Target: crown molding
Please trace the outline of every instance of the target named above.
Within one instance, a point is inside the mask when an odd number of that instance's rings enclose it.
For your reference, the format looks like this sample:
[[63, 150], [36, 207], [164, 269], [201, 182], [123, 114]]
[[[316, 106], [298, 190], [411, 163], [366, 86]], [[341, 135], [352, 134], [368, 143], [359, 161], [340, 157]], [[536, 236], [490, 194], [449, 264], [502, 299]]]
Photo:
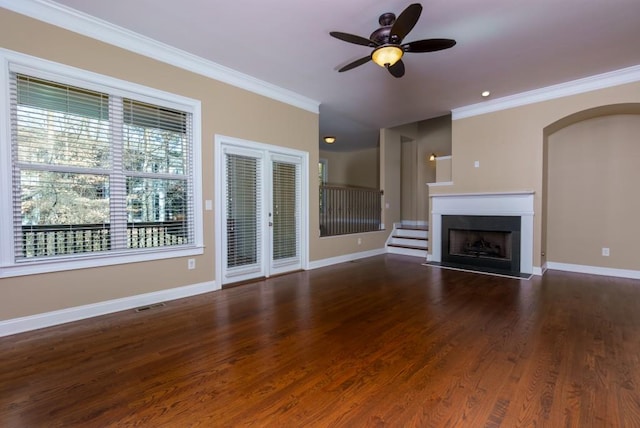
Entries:
[[452, 119], [456, 120], [507, 109], [583, 93], [624, 84], [640, 81], [640, 65], [630, 67], [626, 68], [554, 85], [471, 105], [458, 108], [452, 110]]
[[205, 59], [94, 17], [76, 10], [49, 0], [0, 0], [0, 6], [9, 10], [130, 51], [231, 85], [317, 114], [320, 102]]

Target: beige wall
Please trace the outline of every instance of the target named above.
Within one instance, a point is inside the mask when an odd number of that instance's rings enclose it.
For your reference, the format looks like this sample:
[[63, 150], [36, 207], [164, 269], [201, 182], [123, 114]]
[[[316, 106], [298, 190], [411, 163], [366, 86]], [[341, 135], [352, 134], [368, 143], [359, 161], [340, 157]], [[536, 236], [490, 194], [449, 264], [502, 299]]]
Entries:
[[[157, 61], [5, 10], [0, 8], [0, 47], [46, 59], [200, 100], [202, 104], [202, 133], [203, 199], [214, 199], [213, 143], [215, 133], [309, 152], [309, 252], [311, 261], [382, 247], [385, 239], [365, 237], [361, 245], [354, 247], [352, 240], [321, 241], [319, 237], [317, 164], [318, 160], [318, 115]], [[62, 272], [0, 279], [0, 320], [4, 320], [195, 284], [214, 281], [214, 250], [216, 243], [214, 233], [214, 211], [204, 211], [204, 254], [196, 258], [196, 270], [187, 270], [186, 260], [182, 258]]]
[[419, 132], [420, 136], [417, 156], [420, 166], [417, 177], [417, 214], [419, 220], [429, 221], [429, 189], [426, 183], [431, 183], [436, 181], [436, 163], [427, 160], [432, 152], [439, 156], [451, 155], [452, 145], [452, 126], [451, 115], [443, 116], [419, 122]]
[[[640, 83], [631, 83], [608, 88], [457, 120], [453, 120], [452, 137], [452, 186], [435, 187], [430, 190], [432, 194], [454, 193], [533, 190], [535, 194], [534, 199], [534, 266], [541, 267], [546, 260], [542, 257], [542, 234], [543, 151], [545, 128], [566, 117], [582, 111], [602, 106], [624, 103], [640, 103]], [[480, 168], [473, 167], [476, 160], [480, 162]], [[593, 195], [600, 200], [600, 195]]]
[[435, 182], [439, 183], [446, 182], [450, 182], [452, 177], [451, 172], [452, 162], [452, 158], [449, 156], [445, 157], [440, 157], [436, 159], [436, 175]]
[[383, 192], [383, 209], [382, 218], [386, 228], [390, 230], [393, 228], [393, 224], [401, 220], [401, 143], [404, 135], [411, 134], [412, 129], [397, 130], [399, 129], [382, 129], [380, 139], [380, 156], [381, 160], [380, 171], [381, 189]]
[[342, 152], [320, 151], [320, 158], [327, 159], [328, 183], [338, 185], [372, 188], [379, 188], [379, 148], [366, 149], [347, 152]]
[[405, 139], [401, 144], [401, 219], [404, 221], [415, 221], [419, 219], [418, 214], [418, 195], [422, 189], [418, 182], [418, 171], [423, 165], [419, 165], [418, 152], [418, 144], [416, 140]]
[[[640, 180], [640, 115], [609, 115], [582, 121], [559, 130], [548, 137], [547, 250], [547, 259], [551, 262], [565, 263], [614, 268], [640, 270], [638, 239], [640, 235], [640, 199], [637, 191]], [[610, 257], [602, 257], [602, 247], [610, 248]]]
[[401, 220], [406, 221], [412, 221], [427, 222], [429, 214], [429, 190], [426, 183], [436, 182], [436, 163], [428, 160], [430, 155], [434, 153], [438, 156], [449, 155], [451, 151], [451, 115], [421, 121], [414, 124], [402, 126], [394, 129], [402, 134], [401, 153]]

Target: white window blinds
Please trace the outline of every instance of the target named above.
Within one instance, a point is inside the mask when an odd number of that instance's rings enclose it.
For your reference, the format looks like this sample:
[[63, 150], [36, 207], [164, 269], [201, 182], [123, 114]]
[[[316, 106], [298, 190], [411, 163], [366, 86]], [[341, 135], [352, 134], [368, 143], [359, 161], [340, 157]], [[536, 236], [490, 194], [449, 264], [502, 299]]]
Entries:
[[227, 153], [225, 158], [226, 168], [226, 193], [227, 249], [227, 268], [236, 268], [254, 265], [261, 262], [261, 245], [262, 239], [259, 215], [262, 211], [262, 193], [261, 162], [258, 158]]
[[272, 203], [273, 225], [273, 241], [272, 246], [273, 260], [276, 261], [285, 259], [298, 258], [298, 246], [300, 232], [299, 227], [299, 203], [300, 199], [299, 190], [300, 188], [299, 165], [284, 162], [274, 161], [272, 166], [273, 199]]

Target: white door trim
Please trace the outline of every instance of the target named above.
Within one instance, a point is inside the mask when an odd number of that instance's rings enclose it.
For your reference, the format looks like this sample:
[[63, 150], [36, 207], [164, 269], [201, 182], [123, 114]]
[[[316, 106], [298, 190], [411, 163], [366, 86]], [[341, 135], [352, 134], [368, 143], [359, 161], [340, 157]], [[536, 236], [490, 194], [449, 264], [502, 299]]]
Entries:
[[[308, 249], [309, 235], [309, 194], [308, 190], [309, 158], [308, 152], [247, 140], [216, 134], [214, 138], [214, 191], [215, 195], [214, 202], [215, 280], [217, 288], [221, 288], [223, 281], [223, 257], [225, 253], [223, 245], [224, 229], [223, 215], [225, 190], [223, 186], [225, 181], [224, 174], [224, 148], [233, 148], [262, 151], [267, 158], [272, 155], [293, 156], [301, 159], [300, 183], [301, 187], [300, 244], [300, 254], [302, 269], [307, 270], [309, 253]], [[267, 277], [271, 268], [269, 260], [265, 260]]]

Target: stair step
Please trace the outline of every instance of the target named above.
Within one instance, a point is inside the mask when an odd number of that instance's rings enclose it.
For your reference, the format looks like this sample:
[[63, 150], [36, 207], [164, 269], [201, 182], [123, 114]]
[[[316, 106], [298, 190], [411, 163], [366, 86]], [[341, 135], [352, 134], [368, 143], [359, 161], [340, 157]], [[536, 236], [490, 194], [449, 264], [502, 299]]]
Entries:
[[426, 259], [428, 255], [427, 248], [417, 248], [419, 249], [411, 248], [407, 248], [403, 246], [399, 246], [387, 245], [387, 253], [398, 254], [408, 256], [418, 257]]
[[411, 247], [424, 248], [424, 249], [428, 248], [428, 241], [425, 239], [414, 238], [396, 237], [392, 237], [392, 239], [388, 242], [390, 246], [391, 245]]
[[417, 225], [400, 225], [396, 224], [393, 232], [387, 242], [386, 247], [388, 253], [398, 254], [424, 258], [428, 256], [429, 245], [428, 240], [428, 227]]
[[402, 248], [416, 250], [428, 250], [428, 247], [424, 247], [412, 245], [398, 244], [390, 243], [386, 245], [389, 247]]
[[428, 241], [428, 237], [409, 236], [407, 236], [393, 235], [392, 238], [404, 239], [415, 240], [423, 240]]
[[428, 231], [423, 229], [400, 229], [396, 228], [394, 232], [394, 237], [403, 238], [411, 238], [426, 239], [428, 236]]

